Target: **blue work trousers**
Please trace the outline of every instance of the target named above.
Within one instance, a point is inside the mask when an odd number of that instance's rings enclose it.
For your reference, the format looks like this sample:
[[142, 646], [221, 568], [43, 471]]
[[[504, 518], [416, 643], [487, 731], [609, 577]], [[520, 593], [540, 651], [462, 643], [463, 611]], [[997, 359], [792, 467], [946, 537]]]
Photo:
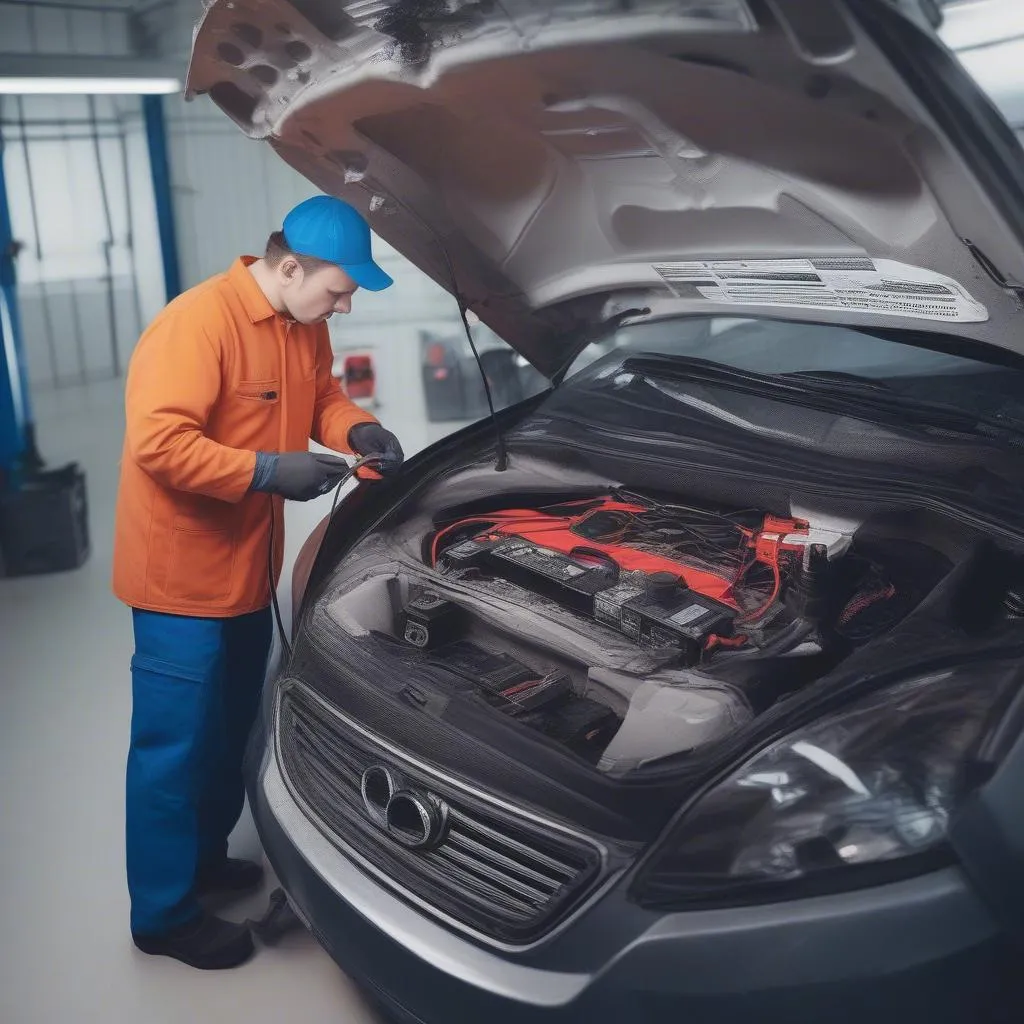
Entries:
[[133, 610], [135, 644], [132, 671], [133, 706], [126, 790], [126, 848], [132, 931], [146, 936], [187, 924], [201, 912], [193, 891], [197, 872], [225, 860], [228, 840], [245, 804], [242, 765], [248, 735], [258, 712], [272, 637], [270, 609], [235, 618], [205, 619]]

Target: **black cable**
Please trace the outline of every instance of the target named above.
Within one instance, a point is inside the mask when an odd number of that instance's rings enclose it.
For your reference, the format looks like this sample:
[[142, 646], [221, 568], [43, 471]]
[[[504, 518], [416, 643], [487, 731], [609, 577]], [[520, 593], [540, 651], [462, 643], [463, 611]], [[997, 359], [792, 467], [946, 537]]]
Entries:
[[[78, 300], [78, 290], [74, 278], [69, 278], [67, 284], [71, 297], [70, 302], [72, 314], [70, 318], [79, 367], [78, 379], [81, 384], [87, 383], [87, 372], [84, 341], [82, 329], [80, 306]], [[64, 136], [62, 150], [66, 170], [68, 186], [71, 191], [76, 191], [70, 188], [76, 180], [76, 170], [70, 145], [71, 137]], [[68, 382], [66, 378], [59, 382], [57, 386]], [[72, 195], [72, 202], [77, 198]]]
[[794, 650], [815, 632], [816, 627], [814, 623], [803, 619], [796, 619], [780, 631], [778, 635], [762, 646], [738, 651], [727, 650], [715, 652], [713, 662], [715, 666], [767, 659], [773, 657], [780, 657]]
[[126, 226], [126, 235], [125, 242], [131, 268], [133, 309], [135, 314], [138, 335], [142, 333], [145, 328], [139, 282], [135, 243], [135, 229], [130, 186], [131, 180], [126, 135], [123, 123], [121, 121], [117, 137], [120, 151], [125, 202]]
[[507, 452], [503, 436], [498, 423], [490, 384], [475, 342], [468, 319], [468, 306], [460, 291], [453, 261], [442, 237], [417, 214], [413, 214], [421, 224], [433, 234], [445, 258], [450, 278], [452, 294], [456, 300], [465, 333], [482, 379], [490, 416], [496, 439], [496, 452], [495, 471], [504, 472], [507, 468]]
[[498, 424], [490, 384], [475, 343], [468, 320], [466, 305], [457, 291], [455, 294], [465, 332], [478, 367], [484, 387], [491, 420], [495, 431], [496, 443], [496, 454], [495, 471], [504, 472], [507, 468], [507, 453], [502, 433]]
[[91, 136], [96, 164], [105, 231], [106, 235], [101, 243], [105, 268], [105, 281], [107, 293], [107, 308], [109, 327], [113, 377], [118, 379], [122, 371], [118, 338], [116, 300], [112, 251], [115, 244], [113, 222], [99, 134], [95, 97], [91, 95], [87, 97], [91, 128]]
[[[284, 625], [278, 598], [274, 568], [274, 551], [275, 531], [274, 496], [270, 494], [270, 534], [268, 556], [268, 580], [273, 610], [285, 660], [290, 662], [292, 650]], [[352, 463], [336, 485], [331, 509], [314, 558], [318, 558], [328, 531], [337, 509], [342, 489], [349, 482], [359, 469], [372, 463], [380, 464], [380, 456], [371, 455], [362, 457]]]
[[273, 610], [281, 643], [285, 661], [291, 661], [292, 652], [283, 623], [275, 581], [274, 563], [275, 533], [275, 519], [274, 496], [270, 495], [270, 534], [268, 564], [268, 580]]
[[453, 260], [442, 235], [415, 210], [395, 197], [390, 197], [399, 205], [433, 238], [439, 247], [446, 263], [451, 287], [451, 292], [457, 303], [463, 326], [482, 379], [490, 416], [496, 439], [496, 450], [495, 471], [504, 472], [507, 468], [507, 452], [504, 440], [497, 418], [490, 385], [474, 340], [468, 318], [468, 305], [459, 288]]
[[15, 98], [17, 110], [17, 122], [21, 139], [26, 176], [29, 211], [33, 230], [35, 257], [39, 277], [38, 282], [44, 333], [47, 343], [53, 387], [57, 387], [60, 375], [59, 365], [55, 344], [55, 334], [50, 305], [49, 289], [43, 264], [43, 252], [41, 242], [40, 222], [35, 184], [37, 180], [32, 163], [27, 122], [25, 117], [23, 97], [19, 96]]

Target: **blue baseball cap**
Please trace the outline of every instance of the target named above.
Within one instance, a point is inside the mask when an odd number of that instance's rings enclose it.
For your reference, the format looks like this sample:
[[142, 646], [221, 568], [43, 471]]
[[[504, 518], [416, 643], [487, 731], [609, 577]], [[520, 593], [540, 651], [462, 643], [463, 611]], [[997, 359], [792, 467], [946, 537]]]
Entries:
[[357, 210], [342, 200], [326, 195], [319, 195], [304, 201], [292, 209], [284, 219], [283, 232], [289, 249], [299, 255], [314, 257], [340, 267], [361, 287], [369, 291], [381, 291], [393, 285], [393, 279], [374, 262], [371, 251], [371, 233], [368, 223]]

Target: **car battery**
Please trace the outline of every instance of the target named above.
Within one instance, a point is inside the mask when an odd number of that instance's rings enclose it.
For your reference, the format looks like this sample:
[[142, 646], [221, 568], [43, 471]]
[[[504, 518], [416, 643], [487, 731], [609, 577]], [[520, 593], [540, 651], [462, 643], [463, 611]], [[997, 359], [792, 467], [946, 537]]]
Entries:
[[518, 720], [563, 746], [592, 763], [596, 763], [619, 728], [620, 718], [609, 708], [588, 698], [577, 697], [560, 703], [554, 707], [547, 707], [521, 715]]
[[590, 615], [594, 615], [595, 595], [615, 584], [614, 570], [606, 566], [590, 566], [570, 556], [519, 539], [510, 539], [493, 545], [481, 554], [481, 563], [496, 574], [524, 588], [547, 597], [575, 611]]
[[439, 567], [448, 572], [456, 572], [480, 567], [483, 556], [494, 547], [496, 542], [477, 539], [470, 539], [454, 545], [444, 550], [438, 560]]
[[644, 595], [646, 588], [643, 582], [630, 581], [619, 583], [595, 595], [594, 608], [594, 615], [596, 620], [617, 630], [622, 630], [622, 609], [629, 602]]
[[706, 642], [711, 635], [731, 636], [736, 612], [727, 606], [686, 588], [674, 579], [668, 581], [651, 577], [651, 584], [643, 594], [625, 601], [621, 606], [620, 629], [642, 647], [653, 649], [679, 649], [682, 662], [686, 665], [698, 664]]
[[400, 618], [400, 634], [408, 644], [423, 649], [435, 649], [450, 643], [458, 638], [464, 630], [465, 616], [462, 608], [428, 590], [424, 590], [409, 600], [402, 610]]

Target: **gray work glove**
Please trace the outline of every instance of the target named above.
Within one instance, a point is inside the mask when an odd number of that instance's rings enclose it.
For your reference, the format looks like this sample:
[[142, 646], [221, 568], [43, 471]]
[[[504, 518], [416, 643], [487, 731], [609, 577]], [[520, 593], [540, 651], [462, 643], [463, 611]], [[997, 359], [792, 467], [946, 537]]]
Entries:
[[280, 453], [257, 453], [257, 466], [250, 489], [278, 495], [293, 501], [307, 501], [327, 493], [336, 486], [349, 470], [348, 463], [340, 457], [303, 451]]
[[361, 456], [372, 456], [382, 476], [395, 475], [402, 467], [404, 460], [404, 454], [398, 438], [392, 433], [376, 423], [359, 423], [351, 429], [348, 436], [349, 443], [353, 450]]

